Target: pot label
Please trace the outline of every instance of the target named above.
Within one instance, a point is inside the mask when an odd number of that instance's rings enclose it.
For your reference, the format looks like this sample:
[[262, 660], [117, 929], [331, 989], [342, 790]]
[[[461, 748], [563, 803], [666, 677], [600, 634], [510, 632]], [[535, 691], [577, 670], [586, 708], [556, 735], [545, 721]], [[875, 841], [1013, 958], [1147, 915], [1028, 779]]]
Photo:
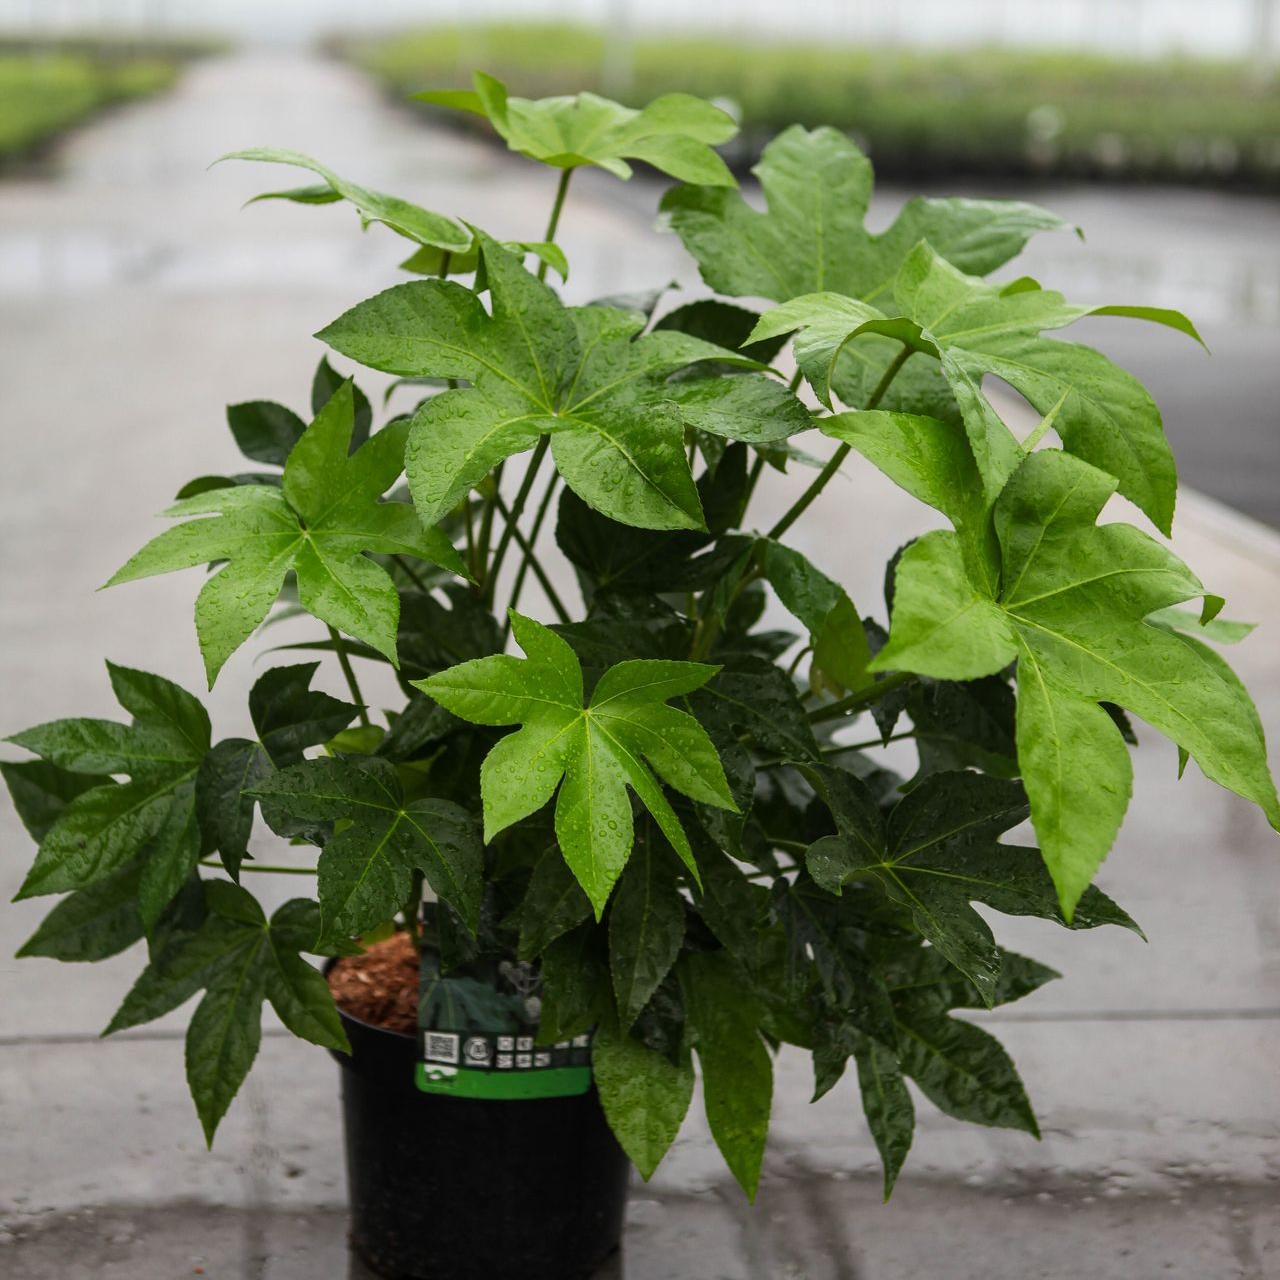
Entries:
[[541, 1006], [541, 979], [536, 967], [513, 959], [475, 958], [442, 974], [439, 950], [424, 945], [420, 971], [419, 1004], [419, 1061], [416, 1067], [416, 1083], [423, 1091], [469, 1098], [496, 1099], [530, 1099], [584, 1094], [592, 1084], [590, 1035], [554, 1044], [540, 1044], [537, 1037]]

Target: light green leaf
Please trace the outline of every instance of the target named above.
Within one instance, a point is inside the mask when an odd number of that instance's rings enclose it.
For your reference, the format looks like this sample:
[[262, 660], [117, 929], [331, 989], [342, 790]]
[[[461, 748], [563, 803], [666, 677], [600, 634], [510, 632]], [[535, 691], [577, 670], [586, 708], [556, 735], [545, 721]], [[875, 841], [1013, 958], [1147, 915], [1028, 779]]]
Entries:
[[348, 456], [354, 421], [353, 394], [349, 380], [330, 398], [287, 456], [282, 490], [270, 485], [244, 485], [214, 490], [180, 501], [165, 514], [193, 518], [155, 537], [110, 579], [109, 585], [221, 560], [230, 561], [207, 580], [196, 601], [196, 624], [210, 685], [227, 659], [259, 625], [278, 598], [287, 572], [294, 570], [302, 606], [328, 624], [372, 646], [394, 662], [399, 602], [393, 581], [382, 568], [364, 557], [364, 552], [414, 556], [466, 576], [460, 557], [439, 528], [424, 526], [407, 504], [378, 501], [402, 470], [407, 422], [394, 422]]
[[421, 871], [437, 896], [450, 904], [473, 932], [477, 926], [482, 890], [482, 853], [473, 820], [460, 806], [441, 799], [406, 800], [394, 765], [377, 757], [319, 758], [283, 769], [258, 783], [249, 794], [280, 808], [292, 818], [307, 821], [343, 821], [325, 842], [319, 863], [318, 887], [325, 941], [359, 935], [394, 915], [410, 898], [413, 871]]
[[1123, 315], [1164, 324], [1199, 340], [1193, 325], [1179, 313], [1154, 308], [1068, 305], [1061, 295], [1025, 280], [1020, 287], [991, 285], [954, 267], [925, 242], [908, 253], [894, 282], [894, 306], [900, 316], [876, 317], [863, 304], [824, 293], [794, 299], [760, 322], [766, 328], [806, 326], [796, 346], [798, 359], [819, 395], [825, 398], [840, 354], [863, 332], [887, 336], [938, 360], [958, 404], [988, 500], [995, 499], [1024, 454], [981, 390], [984, 376], [994, 374], [1023, 395], [1040, 414], [1049, 415], [1065, 449], [1117, 477], [1120, 492], [1136, 503], [1164, 533], [1170, 532], [1176, 489], [1176, 471], [1155, 403], [1137, 381], [1093, 350], [1042, 337], [1040, 331], [1061, 328], [1087, 316]]
[[1130, 769], [1116, 728], [1087, 708], [1099, 703], [1114, 704], [1138, 715], [1191, 754], [1209, 778], [1255, 802], [1280, 829], [1280, 803], [1267, 768], [1262, 726], [1247, 692], [1224, 661], [1195, 638], [1146, 621], [1152, 613], [1204, 594], [1204, 587], [1172, 553], [1130, 525], [1095, 523], [1116, 481], [1066, 453], [1043, 449], [1025, 459], [995, 505], [995, 523], [1002, 563], [999, 596], [991, 599], [986, 584], [971, 582], [956, 534], [931, 533], [908, 549], [898, 564], [890, 643], [873, 661], [872, 670], [896, 669], [961, 680], [993, 673], [1018, 658], [1018, 753], [1031, 802], [1032, 820], [1066, 915], [1110, 848], [1130, 787]]
[[[449, 250], [465, 251], [471, 244], [471, 234], [465, 226], [454, 219], [424, 209], [405, 200], [366, 188], [342, 178], [319, 162], [299, 152], [276, 148], [252, 148], [225, 154], [220, 160], [238, 159], [290, 165], [310, 170], [323, 178], [335, 197], [348, 201], [355, 207], [364, 226], [374, 222], [383, 223], [399, 234], [417, 243]], [[300, 197], [298, 192], [270, 194], [307, 203], [326, 203], [318, 198], [315, 188], [306, 188]]]
[[493, 314], [485, 312], [475, 294], [447, 281], [431, 280], [401, 285], [355, 307], [317, 335], [344, 354], [378, 369], [406, 376], [464, 378], [473, 386], [440, 394], [424, 403], [413, 416], [406, 461], [410, 488], [422, 519], [433, 523], [451, 509], [499, 463], [551, 434], [553, 459], [567, 483], [585, 502], [622, 523], [657, 529], [702, 529], [704, 525], [697, 492], [684, 451], [685, 420], [669, 403], [667, 376], [705, 360], [757, 369], [755, 362], [686, 334], [665, 331], [638, 336], [643, 317], [605, 307], [565, 308], [551, 289], [524, 270], [517, 258], [484, 236], [480, 237]]
[[632, 849], [633, 831], [628, 786], [634, 791], [697, 880], [696, 865], [685, 832], [651, 771], [680, 792], [705, 804], [734, 809], [718, 754], [695, 718], [664, 704], [666, 700], [702, 686], [717, 669], [693, 662], [627, 661], [607, 670], [584, 708], [581, 666], [567, 643], [543, 625], [513, 612], [513, 632], [527, 659], [501, 655], [472, 660], [413, 684], [456, 715], [479, 724], [524, 726], [494, 746], [480, 769], [486, 840], [544, 806], [559, 787], [555, 821], [561, 851], [600, 916]]
[[1018, 254], [1034, 232], [1066, 226], [1059, 218], [1032, 205], [1008, 201], [916, 199], [907, 203], [889, 230], [874, 236], [863, 226], [873, 184], [869, 160], [847, 136], [827, 126], [810, 131], [794, 125], [772, 140], [755, 169], [767, 201], [767, 213], [752, 208], [737, 192], [684, 186], [667, 193], [661, 208], [697, 263], [707, 284], [723, 295], [769, 298], [779, 302], [823, 289], [871, 302], [889, 292], [902, 259], [923, 238], [962, 270], [983, 276]]
[[755, 1201], [772, 1103], [772, 1062], [757, 1029], [757, 1011], [735, 967], [724, 952], [687, 953], [679, 964], [687, 1021], [701, 1069], [705, 1110], [711, 1133], [732, 1173], [750, 1200]]
[[823, 574], [801, 554], [772, 539], [762, 539], [758, 546], [762, 574], [774, 589], [783, 606], [808, 628], [813, 653], [811, 669], [838, 692], [866, 687], [872, 682], [866, 670], [871, 656], [861, 618], [845, 590]]
[[491, 76], [475, 73], [476, 91], [428, 91], [414, 95], [418, 101], [485, 116], [512, 150], [562, 170], [592, 164], [626, 180], [632, 173], [626, 159], [641, 160], [683, 181], [728, 187], [735, 186], [733, 177], [711, 147], [730, 140], [738, 129], [731, 116], [705, 100], [679, 93], [664, 95], [638, 111], [590, 93], [533, 100], [508, 95], [505, 85]]
[[621, 1146], [647, 1182], [677, 1136], [693, 1095], [694, 1073], [686, 1052], [679, 1065], [606, 1022], [596, 1031], [592, 1044], [593, 1075], [606, 1117]]

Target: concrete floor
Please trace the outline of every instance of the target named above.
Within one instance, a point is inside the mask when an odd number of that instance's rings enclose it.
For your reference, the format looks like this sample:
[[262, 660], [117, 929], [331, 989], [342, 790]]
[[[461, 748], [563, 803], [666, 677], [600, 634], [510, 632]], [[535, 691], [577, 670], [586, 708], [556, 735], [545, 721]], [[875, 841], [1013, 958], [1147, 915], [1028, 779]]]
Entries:
[[[66, 714], [114, 714], [100, 660], [106, 655], [202, 687], [190, 612], [196, 581], [182, 574], [95, 595], [95, 588], [158, 526], [150, 516], [188, 476], [238, 465], [221, 417], [226, 402], [269, 396], [301, 407], [320, 347], [306, 335], [393, 279], [400, 244], [379, 228], [361, 238], [347, 210], [237, 205], [290, 175], [248, 165], [203, 168], [230, 148], [267, 142], [312, 151], [340, 171], [515, 236], [541, 223], [553, 184], [548, 175], [390, 110], [350, 71], [299, 57], [240, 57], [199, 65], [172, 97], [115, 115], [70, 142], [58, 177], [0, 186], [0, 369], [7, 405], [0, 497], [0, 700], [6, 730]], [[1044, 1141], [953, 1124], [923, 1105], [915, 1150], [891, 1207], [879, 1206], [874, 1156], [849, 1082], [812, 1108], [808, 1068], [798, 1056], [781, 1059], [772, 1152], [758, 1207], [742, 1206], [696, 1113], [653, 1183], [634, 1192], [624, 1258], [611, 1273], [632, 1280], [877, 1280], [892, 1277], [1280, 1277], [1280, 1100], [1280, 848], [1257, 814], [1192, 771], [1176, 783], [1174, 751], [1150, 740], [1138, 755], [1134, 809], [1101, 881], [1148, 930], [1149, 946], [1121, 932], [1068, 935], [1041, 922], [997, 920], [1000, 938], [1069, 975], [990, 1020], [1019, 1064], [1042, 1121]], [[272, 1032], [211, 1153], [205, 1153], [182, 1079], [181, 1015], [105, 1043], [95, 1037], [141, 965], [135, 952], [89, 968], [0, 958], [0, 1275], [7, 1277], [323, 1277], [347, 1275], [335, 1068], [326, 1055]], [[1241, 329], [1277, 334], [1275, 206], [1134, 195], [1105, 205], [1095, 193], [1067, 192], [1054, 206], [1087, 222], [1090, 249], [1063, 237], [1037, 245], [1030, 269], [1048, 282], [1082, 278], [1072, 295], [1171, 304], [1196, 280], [1210, 338], [1229, 354], [1224, 376], [1188, 348], [1132, 348], [1171, 388], [1209, 378], [1235, 420], [1275, 397], [1276, 362], [1255, 382], [1231, 359]], [[1274, 735], [1280, 716], [1280, 535], [1185, 491], [1174, 544], [1238, 615], [1265, 625], [1232, 655]], [[696, 284], [673, 239], [648, 235], [654, 192], [583, 175], [563, 223], [575, 301], [677, 275]], [[866, 467], [849, 471], [841, 502], [814, 508], [795, 538], [876, 613], [884, 559], [929, 516]], [[210, 700], [218, 734], [238, 731], [255, 654], [233, 657]], [[28, 843], [6, 805], [0, 815], [0, 891], [11, 895], [28, 861]], [[1164, 237], [1191, 249], [1129, 278], [1121, 270], [1158, 215]], [[0, 910], [0, 955], [9, 957], [48, 905], [37, 901]], [[762, 524], [788, 503], [805, 476], [776, 478], [760, 503]], [[1275, 494], [1274, 452], [1254, 464], [1258, 487]], [[1169, 428], [1189, 429], [1193, 402], [1174, 398]], [[1250, 314], [1224, 279], [1255, 290]], [[1120, 357], [1132, 328], [1117, 321]]]

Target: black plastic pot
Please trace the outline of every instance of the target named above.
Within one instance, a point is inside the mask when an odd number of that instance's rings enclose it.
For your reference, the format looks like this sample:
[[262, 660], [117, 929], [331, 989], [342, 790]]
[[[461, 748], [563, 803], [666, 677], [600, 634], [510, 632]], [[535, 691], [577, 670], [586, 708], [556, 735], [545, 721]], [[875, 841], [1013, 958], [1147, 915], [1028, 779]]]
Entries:
[[353, 1247], [370, 1269], [395, 1280], [585, 1280], [619, 1247], [631, 1166], [607, 1126], [595, 1089], [576, 1097], [496, 1101], [456, 1098], [421, 1092], [413, 1081], [418, 1052], [417, 1038], [374, 1027], [342, 1014], [353, 1055], [333, 1054], [340, 1064]]

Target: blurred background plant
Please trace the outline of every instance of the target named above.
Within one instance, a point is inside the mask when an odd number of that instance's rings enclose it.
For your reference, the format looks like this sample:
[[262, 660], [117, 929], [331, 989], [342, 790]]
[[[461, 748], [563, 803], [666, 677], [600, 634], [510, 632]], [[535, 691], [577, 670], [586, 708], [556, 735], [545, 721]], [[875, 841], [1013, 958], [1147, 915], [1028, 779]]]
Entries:
[[495, 22], [427, 27], [373, 38], [330, 37], [328, 48], [373, 73], [397, 98], [429, 85], [469, 86], [470, 69], [481, 66], [530, 98], [584, 87], [637, 104], [675, 89], [723, 101], [743, 123], [727, 158], [745, 168], [774, 134], [792, 122], [833, 125], [851, 133], [870, 154], [881, 177], [935, 181], [956, 173], [997, 177], [1093, 177], [1280, 186], [1280, 85], [1253, 60], [1165, 52], [1153, 60], [1089, 50], [1019, 49], [984, 44], [958, 49], [835, 43], [818, 39], [767, 41], [762, 36], [638, 31], [619, 48], [604, 28], [578, 24]]
[[47, 141], [108, 106], [148, 96], [171, 86], [185, 60], [220, 48], [214, 39], [117, 38], [106, 31], [77, 36], [3, 34], [0, 28], [0, 167], [31, 156]]

